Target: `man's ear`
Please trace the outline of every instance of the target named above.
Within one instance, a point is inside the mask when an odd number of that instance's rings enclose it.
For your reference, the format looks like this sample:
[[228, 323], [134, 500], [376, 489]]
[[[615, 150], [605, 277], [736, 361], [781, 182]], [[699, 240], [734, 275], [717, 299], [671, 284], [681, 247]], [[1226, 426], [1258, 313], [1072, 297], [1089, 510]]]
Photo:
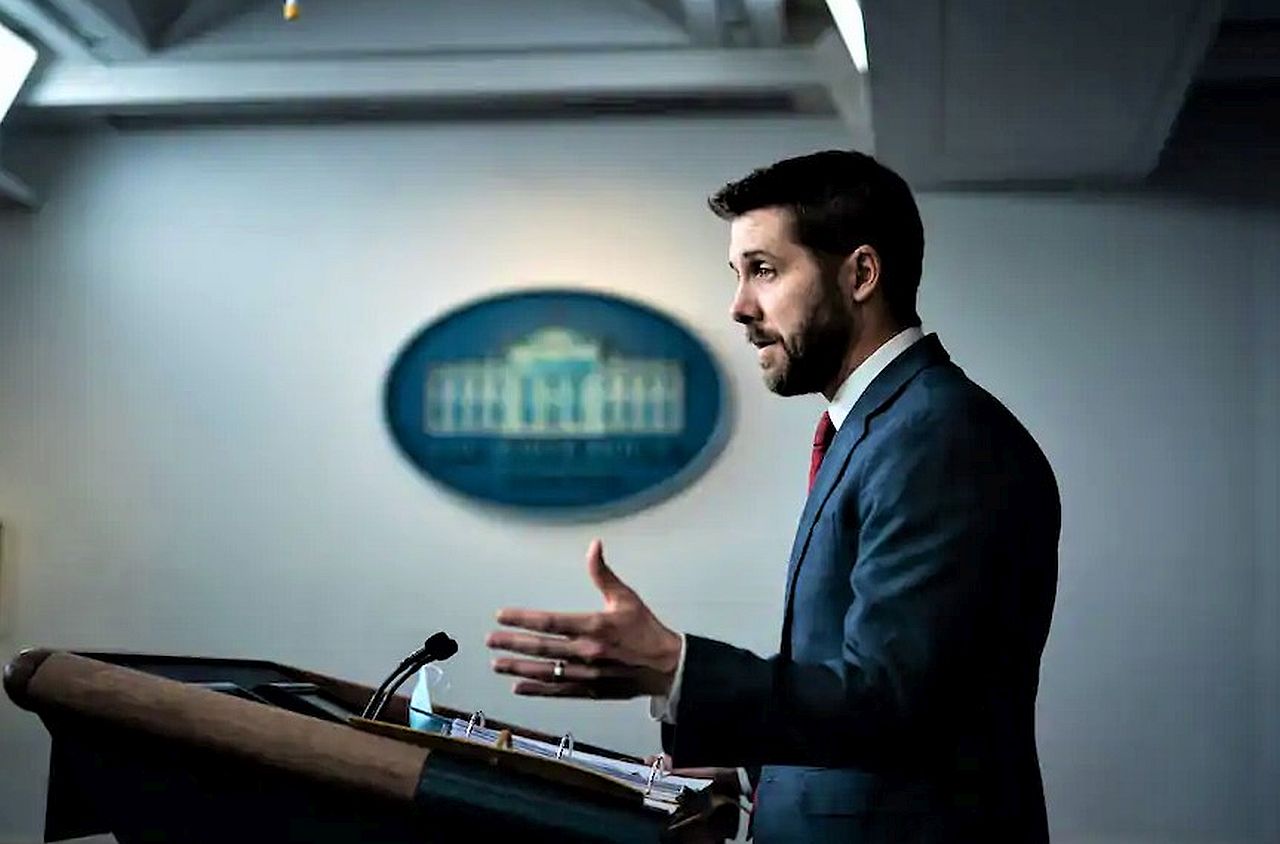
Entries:
[[878, 288], [881, 276], [881, 264], [880, 257], [874, 247], [863, 244], [847, 256], [841, 269], [846, 281], [846, 288], [854, 303], [865, 304]]

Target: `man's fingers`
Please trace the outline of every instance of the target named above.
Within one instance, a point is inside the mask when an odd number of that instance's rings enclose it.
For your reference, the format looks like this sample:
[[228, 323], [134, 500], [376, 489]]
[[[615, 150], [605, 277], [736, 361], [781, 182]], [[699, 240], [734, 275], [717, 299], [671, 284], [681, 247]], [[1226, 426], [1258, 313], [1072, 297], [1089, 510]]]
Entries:
[[587, 638], [563, 638], [505, 631], [496, 631], [486, 636], [486, 646], [494, 650], [503, 650], [526, 655], [557, 659], [570, 660], [586, 664], [599, 664], [609, 662], [610, 648], [598, 640]]
[[[528, 696], [563, 697], [598, 699], [628, 698], [634, 696], [636, 685], [635, 670], [621, 665], [591, 665], [555, 660], [535, 660], [501, 657], [492, 661], [492, 669], [497, 673], [517, 678], [511, 690], [517, 694]], [[560, 672], [556, 670], [556, 663], [560, 661]]]
[[495, 673], [548, 682], [564, 683], [591, 682], [613, 677], [621, 676], [617, 669], [609, 667], [600, 667], [562, 661], [562, 674], [557, 679], [555, 671], [555, 661], [517, 659], [513, 658], [498, 658], [491, 663]]
[[513, 684], [512, 690], [515, 694], [525, 696], [582, 698], [593, 699], [601, 697], [600, 693], [590, 684], [582, 683], [560, 683], [531, 680], [521, 680]]
[[627, 699], [636, 695], [636, 685], [628, 678], [606, 679], [596, 681], [572, 682], [548, 682], [540, 680], [525, 679], [519, 680], [513, 684], [512, 690], [516, 695], [529, 696], [593, 699]]
[[597, 589], [604, 595], [606, 599], [619, 597], [624, 594], [629, 594], [633, 591], [617, 576], [604, 560], [602, 542], [598, 539], [592, 541], [587, 553], [587, 564], [588, 572]]
[[573, 651], [573, 640], [561, 638], [500, 631], [488, 634], [485, 646], [495, 650], [503, 650], [521, 654], [551, 658], [569, 659], [578, 657]]
[[737, 774], [734, 769], [711, 767], [673, 768], [673, 760], [669, 754], [664, 753], [646, 756], [643, 763], [647, 766], [652, 766], [656, 761], [661, 760], [660, 768], [663, 773], [697, 779], [713, 779], [727, 772]]
[[564, 613], [509, 608], [498, 611], [497, 622], [505, 626], [515, 627], [538, 632], [569, 636], [578, 635], [592, 635], [599, 632], [603, 623], [598, 613]]

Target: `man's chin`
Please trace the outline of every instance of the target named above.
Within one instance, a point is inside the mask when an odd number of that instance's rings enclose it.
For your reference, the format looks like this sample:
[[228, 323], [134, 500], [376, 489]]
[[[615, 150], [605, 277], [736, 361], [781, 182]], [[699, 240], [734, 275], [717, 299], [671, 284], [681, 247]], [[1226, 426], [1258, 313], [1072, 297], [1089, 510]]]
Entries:
[[793, 360], [787, 360], [788, 365], [764, 368], [762, 374], [765, 386], [771, 392], [782, 397], [790, 397], [821, 393], [823, 389], [823, 381], [816, 377], [816, 373], [805, 367], [797, 367]]
[[803, 394], [810, 391], [800, 389], [793, 379], [787, 377], [788, 373], [784, 371], [772, 371], [766, 370], [763, 374], [764, 384], [769, 391], [781, 397], [790, 397]]

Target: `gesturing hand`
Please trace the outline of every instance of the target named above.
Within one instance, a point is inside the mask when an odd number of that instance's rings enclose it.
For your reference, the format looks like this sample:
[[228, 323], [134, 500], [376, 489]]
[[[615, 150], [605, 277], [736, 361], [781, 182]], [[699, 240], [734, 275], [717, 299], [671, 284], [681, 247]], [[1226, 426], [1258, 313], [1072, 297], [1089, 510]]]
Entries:
[[681, 637], [663, 625], [630, 587], [623, 583], [605, 563], [599, 539], [592, 542], [587, 553], [587, 571], [604, 598], [604, 609], [593, 613], [562, 613], [521, 609], [501, 609], [496, 618], [502, 626], [534, 632], [495, 631], [486, 638], [487, 647], [540, 659], [498, 658], [491, 664], [495, 672], [521, 678], [513, 684], [513, 692], [523, 695], [621, 699], [647, 695], [666, 695], [670, 690], [680, 657]]

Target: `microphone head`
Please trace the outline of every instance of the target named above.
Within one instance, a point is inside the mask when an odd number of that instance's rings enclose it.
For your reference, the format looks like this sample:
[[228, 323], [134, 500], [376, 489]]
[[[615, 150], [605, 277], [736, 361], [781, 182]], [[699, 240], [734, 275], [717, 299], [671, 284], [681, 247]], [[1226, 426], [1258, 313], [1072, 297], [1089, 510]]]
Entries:
[[458, 652], [457, 642], [442, 631], [434, 634], [425, 641], [423, 649], [424, 653], [434, 660], [446, 660]]

